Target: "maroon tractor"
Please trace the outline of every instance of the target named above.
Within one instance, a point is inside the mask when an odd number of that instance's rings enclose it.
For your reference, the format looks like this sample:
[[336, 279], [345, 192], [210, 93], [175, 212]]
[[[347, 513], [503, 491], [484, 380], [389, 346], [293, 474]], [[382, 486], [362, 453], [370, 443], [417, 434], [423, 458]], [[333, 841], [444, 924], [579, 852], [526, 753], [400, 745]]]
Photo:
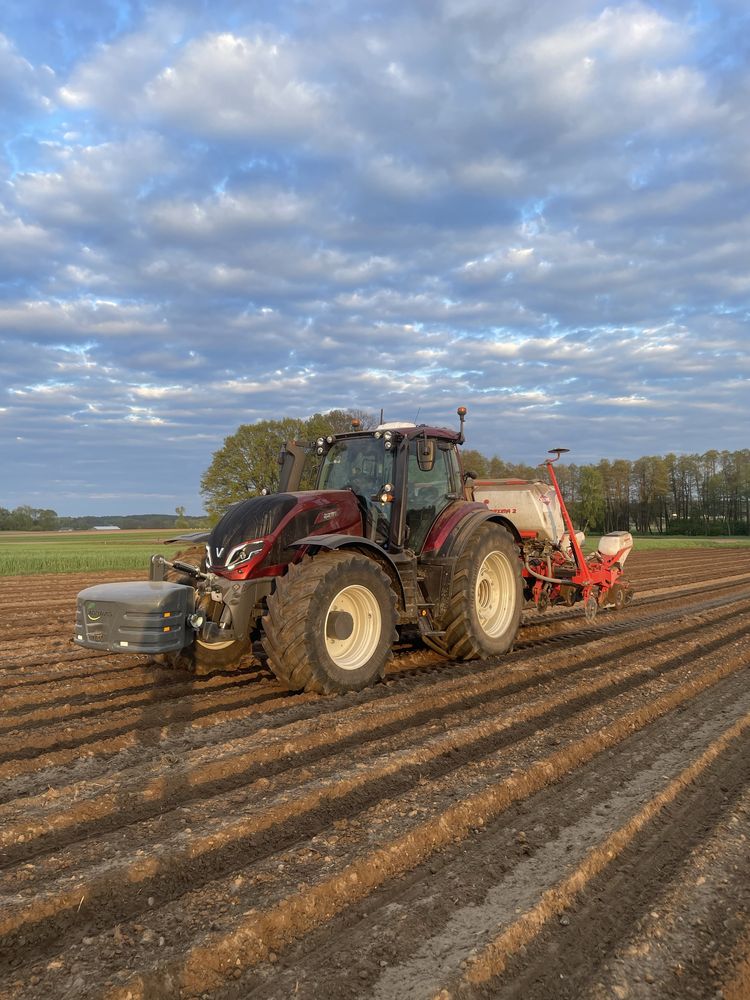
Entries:
[[79, 594], [75, 641], [86, 647], [153, 654], [159, 660], [200, 672], [233, 669], [259, 640], [277, 677], [292, 690], [340, 692], [362, 689], [380, 678], [400, 629], [417, 630], [426, 643], [449, 657], [463, 659], [500, 655], [512, 648], [524, 600], [596, 599], [603, 603], [606, 589], [575, 570], [580, 546], [517, 526], [511, 513], [492, 509], [487, 497], [472, 499], [472, 478], [463, 472], [459, 453], [466, 409], [459, 407], [460, 430], [396, 423], [319, 438], [310, 449], [319, 463], [316, 490], [299, 491], [306, 450], [290, 443], [283, 453], [279, 492], [232, 504], [211, 532], [181, 537], [206, 548], [200, 566], [153, 556], [150, 581], [94, 586]]

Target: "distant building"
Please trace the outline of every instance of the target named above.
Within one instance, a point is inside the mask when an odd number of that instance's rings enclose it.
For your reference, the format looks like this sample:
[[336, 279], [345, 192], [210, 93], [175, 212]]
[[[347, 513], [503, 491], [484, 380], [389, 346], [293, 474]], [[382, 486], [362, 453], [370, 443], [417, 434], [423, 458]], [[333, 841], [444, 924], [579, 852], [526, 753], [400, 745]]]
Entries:
[[99, 531], [116, 531], [121, 530], [119, 526], [113, 525], [95, 525], [92, 530]]

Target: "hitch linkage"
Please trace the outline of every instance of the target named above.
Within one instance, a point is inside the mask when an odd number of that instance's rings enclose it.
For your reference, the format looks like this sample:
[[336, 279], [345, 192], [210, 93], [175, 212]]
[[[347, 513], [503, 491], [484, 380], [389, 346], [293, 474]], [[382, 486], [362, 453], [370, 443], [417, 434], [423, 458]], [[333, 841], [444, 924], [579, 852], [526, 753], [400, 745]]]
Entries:
[[149, 578], [154, 581], [162, 581], [164, 577], [165, 568], [171, 568], [187, 574], [199, 580], [208, 580], [212, 575], [204, 572], [198, 568], [190, 564], [185, 563], [179, 560], [169, 561], [159, 554], [151, 556]]

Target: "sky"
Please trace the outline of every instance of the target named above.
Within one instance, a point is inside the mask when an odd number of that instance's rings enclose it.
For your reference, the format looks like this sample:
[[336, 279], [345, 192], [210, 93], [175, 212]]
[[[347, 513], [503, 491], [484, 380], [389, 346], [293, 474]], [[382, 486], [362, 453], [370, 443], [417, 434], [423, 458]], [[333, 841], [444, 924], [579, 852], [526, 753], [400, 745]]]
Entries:
[[467, 446], [513, 462], [539, 463], [549, 447], [568, 446], [573, 462], [748, 447], [750, 255], [750, 21], [745, 1], [601, 3], [584, 0], [287, 0], [283, 3], [188, 0], [167, 4], [120, 0], [6, 0], [0, 12], [0, 506], [52, 507], [60, 514], [202, 511], [199, 482], [215, 450], [243, 423], [350, 407], [396, 418], [456, 427], [456, 406], [467, 405]]

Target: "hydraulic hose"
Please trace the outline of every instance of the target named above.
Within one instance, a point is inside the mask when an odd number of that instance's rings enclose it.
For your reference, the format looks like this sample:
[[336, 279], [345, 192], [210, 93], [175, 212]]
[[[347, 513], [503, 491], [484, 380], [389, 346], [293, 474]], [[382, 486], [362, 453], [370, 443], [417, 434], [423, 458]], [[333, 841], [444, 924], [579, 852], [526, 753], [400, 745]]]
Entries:
[[[568, 580], [556, 578], [551, 576], [546, 576], [537, 572], [529, 566], [528, 558], [524, 556], [524, 565], [528, 573], [533, 577], [541, 581], [557, 584], [567, 584], [575, 586], [580, 586], [579, 584], [575, 584]], [[550, 562], [548, 558], [548, 568], [550, 564]]]

